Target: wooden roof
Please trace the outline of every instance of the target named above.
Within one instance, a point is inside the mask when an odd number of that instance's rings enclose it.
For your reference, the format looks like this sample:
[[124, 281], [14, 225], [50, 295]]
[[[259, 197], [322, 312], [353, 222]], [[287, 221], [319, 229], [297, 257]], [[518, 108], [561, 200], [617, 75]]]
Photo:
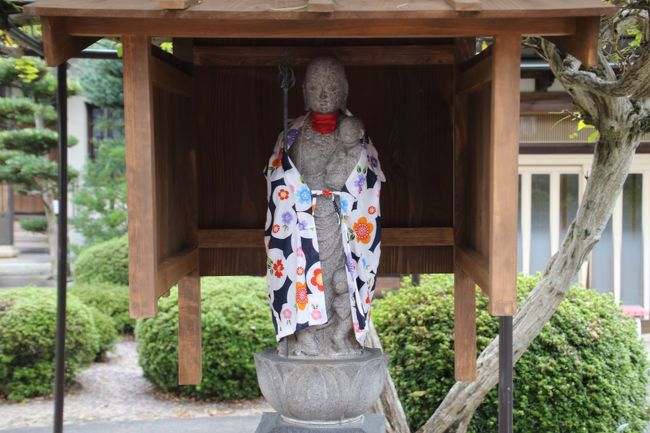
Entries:
[[[611, 13], [616, 8], [600, 0], [471, 0], [468, 5], [468, 0], [330, 0], [332, 12], [319, 14], [331, 19], [352, 19], [447, 18], [469, 17], [474, 18], [536, 18], [597, 16]], [[195, 19], [301, 19], [314, 16], [314, 12], [309, 11], [311, 0], [204, 0], [181, 11], [162, 10], [159, 0], [39, 0], [25, 9], [27, 13], [44, 16], [88, 17], [109, 18], [174, 18], [186, 20]]]

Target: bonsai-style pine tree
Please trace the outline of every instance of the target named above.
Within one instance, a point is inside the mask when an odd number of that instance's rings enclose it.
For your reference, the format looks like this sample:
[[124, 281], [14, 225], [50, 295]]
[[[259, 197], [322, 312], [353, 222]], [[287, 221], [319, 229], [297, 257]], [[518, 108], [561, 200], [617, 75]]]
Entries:
[[[0, 57], [0, 86], [10, 96], [0, 97], [0, 182], [8, 182], [18, 193], [39, 197], [44, 205], [47, 227], [52, 276], [57, 272], [57, 223], [54, 204], [57, 193], [57, 162], [51, 159], [56, 148], [58, 136], [55, 130], [56, 120], [55, 99], [56, 81], [53, 75], [40, 59], [28, 57], [17, 58], [7, 57]], [[75, 91], [78, 86], [68, 83], [69, 90]], [[73, 179], [76, 174], [69, 168], [69, 179]]]

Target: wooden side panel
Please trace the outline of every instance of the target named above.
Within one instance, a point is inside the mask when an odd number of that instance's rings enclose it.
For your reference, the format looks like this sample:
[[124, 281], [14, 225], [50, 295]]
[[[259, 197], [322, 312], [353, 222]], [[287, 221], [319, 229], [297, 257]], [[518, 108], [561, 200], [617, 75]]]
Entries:
[[181, 279], [178, 286], [178, 309], [179, 313], [178, 346], [178, 381], [180, 385], [195, 384], [200, 384], [202, 376], [202, 366], [201, 321], [201, 304], [200, 277], [197, 267], [191, 273]]
[[456, 215], [456, 265], [471, 277], [489, 297], [489, 312], [494, 315], [512, 315], [516, 311], [517, 183], [519, 135], [520, 35], [495, 36], [491, 51], [483, 54], [469, 62], [474, 67], [466, 68], [465, 72], [489, 67], [489, 83], [485, 83], [485, 74], [463, 73], [463, 86], [457, 86], [456, 111]]
[[157, 210], [155, 181], [156, 177], [156, 157], [153, 128], [153, 95], [149, 79], [151, 72], [151, 51], [149, 37], [126, 35], [122, 38], [123, 46], [124, 106], [126, 144], [126, 161], [128, 192], [128, 213], [129, 263], [130, 311], [131, 317], [151, 317], [157, 314], [156, 284], [158, 267], [156, 218]]
[[[454, 232], [455, 239], [454, 274], [454, 284], [455, 304], [454, 329], [455, 378], [459, 381], [470, 381], [476, 379], [476, 319], [475, 290], [476, 272], [473, 279], [464, 269], [468, 269], [462, 262], [462, 250], [460, 246], [467, 244], [467, 226], [471, 220], [467, 210], [467, 196], [471, 182], [475, 178], [470, 176], [470, 162], [472, 155], [470, 148], [469, 135], [471, 131], [476, 131], [469, 122], [469, 98], [460, 88], [459, 83], [461, 76], [458, 65], [455, 80], [455, 88], [457, 92], [454, 102]], [[474, 56], [476, 47], [476, 40], [472, 38], [456, 40], [456, 60], [458, 64], [466, 61]], [[472, 82], [478, 82], [482, 78], [470, 76]], [[469, 88], [476, 88], [471, 82]]]
[[168, 291], [171, 286], [198, 266], [197, 235], [197, 202], [195, 120], [193, 96], [193, 77], [163, 59], [153, 55], [150, 39], [126, 34], [123, 38], [124, 52], [124, 76], [129, 226], [129, 282], [131, 293], [131, 315], [135, 317], [150, 317], [156, 315], [157, 299]]
[[491, 88], [492, 97], [491, 102], [490, 155], [489, 193], [491, 221], [489, 233], [489, 273], [490, 297], [489, 310], [491, 314], [500, 316], [513, 315], [516, 310], [517, 234], [518, 170], [520, 88], [520, 61], [521, 39], [519, 35], [495, 37], [494, 44], [493, 78]]
[[[387, 178], [382, 194], [382, 226], [386, 228], [409, 227], [451, 227], [453, 220], [452, 197], [452, 85], [453, 65], [421, 65], [415, 66], [350, 66], [346, 68], [350, 90], [348, 108], [362, 120], [379, 153], [382, 166]], [[198, 119], [198, 161], [200, 198], [199, 229], [263, 228], [266, 214], [266, 183], [262, 174], [282, 125], [282, 99], [275, 67], [225, 67], [201, 66], [196, 68], [197, 86], [202, 90], [197, 95], [197, 110], [203, 114]], [[453, 272], [453, 247], [428, 246], [424, 247], [382, 247], [381, 271], [395, 273], [420, 272]], [[201, 275], [216, 275], [261, 274], [265, 272], [264, 249], [243, 251], [200, 248]], [[290, 93], [289, 116], [297, 116], [305, 112], [300, 87], [305, 69], [296, 67], [297, 85]]]

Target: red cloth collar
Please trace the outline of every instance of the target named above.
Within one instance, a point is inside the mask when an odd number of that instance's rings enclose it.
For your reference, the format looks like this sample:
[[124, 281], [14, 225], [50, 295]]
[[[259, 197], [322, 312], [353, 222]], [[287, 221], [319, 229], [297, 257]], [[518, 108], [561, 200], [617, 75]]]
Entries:
[[329, 134], [335, 131], [337, 124], [337, 119], [339, 115], [339, 111], [335, 111], [337, 112], [324, 114], [320, 113], [311, 112], [311, 128], [315, 131], [322, 135]]

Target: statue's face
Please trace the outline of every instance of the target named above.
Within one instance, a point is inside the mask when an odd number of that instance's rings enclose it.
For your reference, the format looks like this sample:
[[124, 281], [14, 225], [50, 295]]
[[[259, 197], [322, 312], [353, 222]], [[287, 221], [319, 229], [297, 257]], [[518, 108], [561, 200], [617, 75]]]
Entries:
[[306, 108], [311, 111], [318, 113], [331, 113], [336, 111], [345, 109], [348, 90], [348, 85], [345, 75], [343, 65], [334, 58], [326, 57], [320, 57], [311, 61], [307, 67], [303, 90]]

